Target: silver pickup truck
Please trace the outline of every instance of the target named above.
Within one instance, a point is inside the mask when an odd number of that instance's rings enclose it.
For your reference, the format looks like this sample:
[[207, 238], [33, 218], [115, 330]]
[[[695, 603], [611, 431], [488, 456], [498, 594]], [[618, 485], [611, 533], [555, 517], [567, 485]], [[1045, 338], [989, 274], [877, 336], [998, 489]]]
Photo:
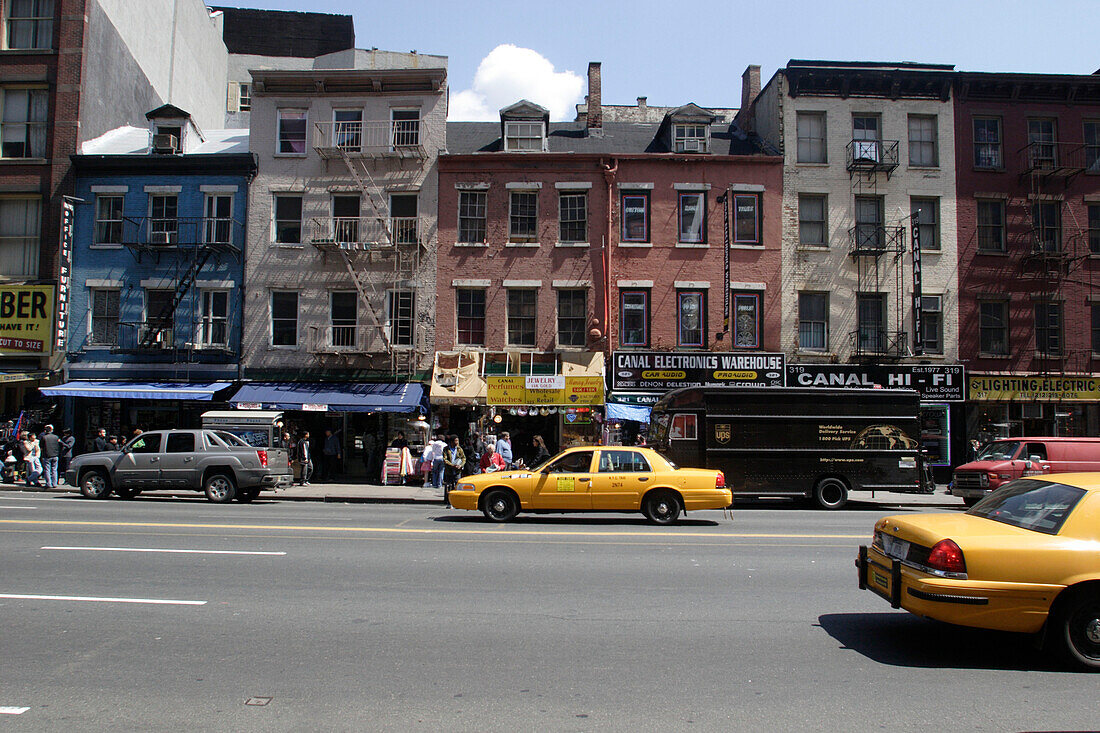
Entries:
[[242, 502], [250, 502], [264, 489], [272, 489], [292, 485], [292, 474], [287, 451], [281, 448], [256, 448], [227, 431], [204, 429], [148, 431], [131, 440], [118, 451], [83, 454], [74, 458], [64, 476], [71, 486], [78, 486], [86, 498], [103, 499], [113, 492], [121, 498], [131, 498], [146, 489], [187, 489], [204, 492], [209, 500], [216, 503], [230, 502], [235, 498]]

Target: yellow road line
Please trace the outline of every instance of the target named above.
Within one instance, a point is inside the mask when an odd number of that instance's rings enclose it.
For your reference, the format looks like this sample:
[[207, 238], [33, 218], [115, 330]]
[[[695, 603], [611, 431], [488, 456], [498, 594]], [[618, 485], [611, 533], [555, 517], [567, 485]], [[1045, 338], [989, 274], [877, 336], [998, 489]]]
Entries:
[[761, 539], [868, 539], [869, 533], [854, 534], [772, 533], [713, 533], [678, 531], [646, 531], [539, 530], [467, 529], [420, 529], [416, 528], [352, 527], [232, 524], [129, 522], [2, 519], [0, 524], [66, 526], [129, 527], [235, 530], [266, 530], [349, 533], [389, 533], [431, 535], [449, 534], [457, 535], [572, 536], [617, 537], [630, 536], [647, 537], [736, 538]]

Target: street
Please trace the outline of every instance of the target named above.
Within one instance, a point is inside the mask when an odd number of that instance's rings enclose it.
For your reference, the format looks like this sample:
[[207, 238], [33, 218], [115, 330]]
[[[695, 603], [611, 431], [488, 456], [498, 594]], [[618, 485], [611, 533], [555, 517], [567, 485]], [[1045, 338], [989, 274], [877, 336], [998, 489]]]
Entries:
[[[636, 515], [543, 515], [494, 526], [477, 514], [435, 506], [343, 504], [261, 500], [251, 505], [211, 505], [201, 498], [90, 501], [71, 495], [2, 492], [0, 501], [0, 726], [8, 730], [743, 730], [1100, 729], [1096, 676], [1065, 671], [1049, 663], [1020, 636], [949, 627], [916, 618], [857, 588], [853, 558], [879, 516], [900, 511], [886, 503], [853, 502], [844, 511], [826, 512], [767, 504], [738, 505], [731, 516], [719, 511], [692, 513], [676, 527], [653, 527]], [[900, 509], [939, 509], [931, 502]]]

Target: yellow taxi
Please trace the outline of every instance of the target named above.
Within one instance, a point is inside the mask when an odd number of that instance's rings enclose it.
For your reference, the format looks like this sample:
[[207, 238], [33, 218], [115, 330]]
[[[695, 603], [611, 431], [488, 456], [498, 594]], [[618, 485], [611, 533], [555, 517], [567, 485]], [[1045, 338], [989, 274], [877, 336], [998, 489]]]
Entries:
[[721, 471], [704, 469], [679, 468], [651, 449], [636, 447], [590, 446], [571, 448], [530, 469], [508, 470], [462, 477], [448, 495], [451, 506], [458, 509], [481, 510], [490, 521], [509, 522], [520, 512], [642, 512], [651, 522], [664, 525], [674, 523], [682, 511], [726, 508], [733, 502]]
[[959, 625], [1016, 632], [1039, 633], [1049, 649], [1062, 654], [1072, 665], [1100, 670], [1100, 472], [1026, 477], [1005, 484], [966, 512], [888, 516], [876, 523], [872, 545], [858, 548], [859, 588], [870, 590], [898, 607], [917, 615]]

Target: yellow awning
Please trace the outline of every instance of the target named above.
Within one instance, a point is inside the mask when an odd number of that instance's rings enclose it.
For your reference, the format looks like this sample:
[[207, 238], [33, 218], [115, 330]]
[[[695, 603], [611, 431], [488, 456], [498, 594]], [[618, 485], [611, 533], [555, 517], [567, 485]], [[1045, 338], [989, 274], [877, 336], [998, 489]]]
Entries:
[[483, 355], [479, 352], [440, 352], [436, 354], [428, 402], [432, 404], [484, 404], [487, 392], [486, 382], [481, 373], [481, 364]]
[[604, 352], [562, 352], [561, 357], [561, 373], [567, 377], [604, 377], [605, 357]]

